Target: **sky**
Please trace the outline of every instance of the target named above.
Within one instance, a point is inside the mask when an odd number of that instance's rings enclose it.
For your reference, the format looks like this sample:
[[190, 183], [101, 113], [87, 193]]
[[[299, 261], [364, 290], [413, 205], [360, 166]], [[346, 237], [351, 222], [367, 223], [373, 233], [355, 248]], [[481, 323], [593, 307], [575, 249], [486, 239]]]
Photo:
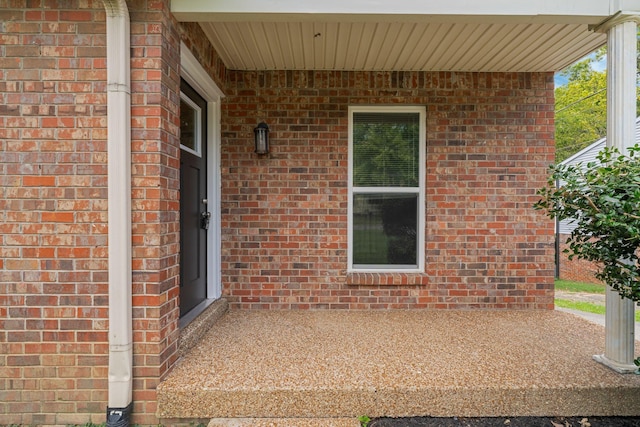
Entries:
[[[606, 68], [606, 54], [600, 60], [592, 62], [592, 68], [597, 71], [604, 71]], [[558, 87], [563, 85], [567, 83], [567, 77], [561, 76], [561, 72], [557, 72], [554, 77], [555, 86]], [[589, 56], [595, 57], [595, 53], [588, 55]]]

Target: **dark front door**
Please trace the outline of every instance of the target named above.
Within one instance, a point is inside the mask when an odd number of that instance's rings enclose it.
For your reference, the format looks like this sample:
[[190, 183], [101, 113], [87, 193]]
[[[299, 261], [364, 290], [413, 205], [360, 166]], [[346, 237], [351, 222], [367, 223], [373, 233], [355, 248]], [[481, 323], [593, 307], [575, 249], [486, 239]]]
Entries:
[[180, 191], [180, 313], [181, 317], [207, 298], [207, 232], [210, 216], [207, 205], [207, 158], [206, 154], [207, 144], [207, 125], [206, 101], [182, 79], [181, 85], [180, 120], [181, 142]]

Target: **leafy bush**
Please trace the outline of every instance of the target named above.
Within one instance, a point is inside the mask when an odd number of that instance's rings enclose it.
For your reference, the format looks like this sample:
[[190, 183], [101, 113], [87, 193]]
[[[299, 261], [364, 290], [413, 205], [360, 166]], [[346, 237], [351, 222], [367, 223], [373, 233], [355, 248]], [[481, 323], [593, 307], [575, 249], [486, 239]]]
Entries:
[[568, 239], [569, 249], [564, 250], [569, 254], [569, 259], [575, 257], [597, 263], [599, 267], [596, 277], [609, 285], [623, 297], [631, 299], [636, 302], [640, 302], [640, 270], [638, 252], [640, 245], [640, 146], [636, 144], [626, 155], [613, 148], [605, 148], [598, 156], [599, 163], [591, 162], [586, 165], [566, 165], [560, 164], [550, 167], [551, 172], [547, 186], [537, 192], [542, 198], [533, 206], [537, 209], [546, 210], [549, 216], [560, 220], [572, 219], [576, 226]]

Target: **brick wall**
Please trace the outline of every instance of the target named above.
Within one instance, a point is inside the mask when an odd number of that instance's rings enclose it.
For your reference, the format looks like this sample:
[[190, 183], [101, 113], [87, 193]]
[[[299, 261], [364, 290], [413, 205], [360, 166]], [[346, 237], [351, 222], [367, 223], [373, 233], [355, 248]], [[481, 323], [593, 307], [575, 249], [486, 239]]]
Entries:
[[196, 57], [200, 64], [208, 73], [220, 90], [225, 89], [227, 72], [226, 67], [219, 55], [212, 47], [207, 37], [198, 23], [192, 23], [184, 22], [179, 24], [178, 30], [180, 34], [181, 39], [192, 54]]
[[105, 57], [104, 10], [76, 7], [75, 1], [64, 9], [48, 9], [42, 3], [5, 2], [0, 7], [0, 167], [1, 193], [0, 286], [0, 424], [74, 424], [88, 422], [92, 413], [104, 412], [106, 399], [107, 307], [107, 218]]
[[603, 284], [600, 280], [595, 277], [598, 267], [595, 263], [575, 258], [569, 261], [568, 254], [563, 252], [568, 246], [566, 242], [569, 235], [564, 235], [560, 234], [560, 253], [559, 259], [560, 269], [559, 278], [565, 280], [576, 281], [581, 282]]
[[[342, 308], [346, 309], [413, 308], [553, 308], [553, 223], [532, 208], [536, 189], [545, 185], [547, 166], [553, 162], [553, 77], [551, 73], [461, 73], [297, 71], [254, 72], [230, 71], [222, 121], [222, 174], [223, 292], [234, 308], [273, 309]], [[348, 105], [406, 104], [427, 106], [426, 270], [424, 274], [347, 274], [347, 231]], [[271, 129], [272, 153], [265, 159], [253, 154], [253, 128], [264, 119]]]
[[132, 157], [132, 222], [133, 256], [134, 402], [134, 422], [144, 424], [157, 423], [155, 389], [177, 359], [179, 305], [178, 301], [179, 247], [179, 87], [179, 36], [176, 22], [171, 15], [168, 1], [150, 2], [139, 0], [128, 2], [131, 23]]
[[[0, 424], [80, 424], [104, 421], [107, 402], [108, 306], [107, 263], [106, 90], [105, 10], [101, 1], [1, 0], [0, 9], [0, 219]], [[179, 85], [179, 42], [177, 26], [170, 14], [167, 2], [131, 1], [132, 161], [134, 353], [134, 423], [155, 424], [155, 387], [175, 360], [178, 332], [177, 280], [179, 243], [177, 104]]]

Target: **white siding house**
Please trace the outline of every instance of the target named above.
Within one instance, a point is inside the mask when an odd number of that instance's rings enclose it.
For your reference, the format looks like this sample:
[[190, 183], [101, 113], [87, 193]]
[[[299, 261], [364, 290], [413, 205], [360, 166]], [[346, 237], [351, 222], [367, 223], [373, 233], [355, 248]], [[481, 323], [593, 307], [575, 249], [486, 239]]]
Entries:
[[[582, 164], [586, 167], [587, 164], [591, 162], [597, 162], [597, 155], [606, 145], [606, 136], [596, 141], [587, 147], [578, 152], [561, 162], [561, 164], [572, 165]], [[575, 227], [570, 219], [560, 221], [559, 226], [559, 234], [570, 234]], [[640, 116], [636, 118], [635, 137], [635, 143], [640, 145]]]

